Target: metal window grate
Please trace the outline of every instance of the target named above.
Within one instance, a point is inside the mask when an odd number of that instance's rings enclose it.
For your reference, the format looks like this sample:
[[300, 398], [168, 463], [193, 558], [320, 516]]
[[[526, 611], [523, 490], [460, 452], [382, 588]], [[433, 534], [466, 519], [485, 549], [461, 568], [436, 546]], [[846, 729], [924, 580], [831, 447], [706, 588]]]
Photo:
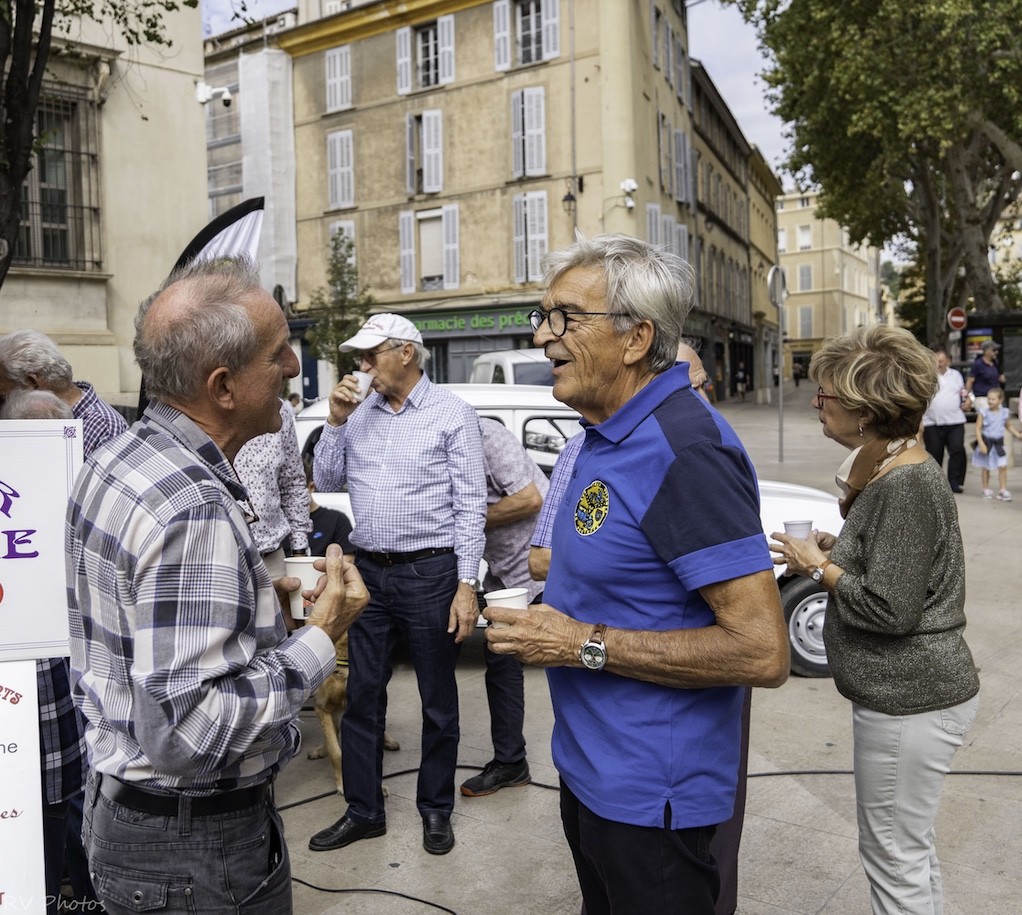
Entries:
[[20, 231], [15, 248], [14, 263], [23, 266], [89, 271], [102, 269], [102, 244], [99, 203], [100, 199], [98, 158], [98, 115], [96, 106], [85, 90], [62, 89], [49, 92], [41, 99], [37, 113], [37, 149], [22, 191]]

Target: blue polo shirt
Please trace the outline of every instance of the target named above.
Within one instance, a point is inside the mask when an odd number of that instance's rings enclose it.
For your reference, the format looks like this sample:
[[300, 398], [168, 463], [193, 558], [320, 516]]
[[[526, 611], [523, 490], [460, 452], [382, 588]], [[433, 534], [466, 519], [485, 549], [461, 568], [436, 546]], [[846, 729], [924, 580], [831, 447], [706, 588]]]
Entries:
[[[690, 388], [687, 363], [681, 363], [654, 379], [604, 423], [589, 427], [553, 526], [552, 562], [544, 594], [545, 601], [576, 619], [617, 628], [660, 631], [715, 625], [715, 617], [697, 589], [773, 568], [760, 520], [755, 472], [736, 434], [720, 415]], [[590, 810], [611, 821], [663, 828], [667, 804], [673, 829], [716, 824], [731, 817], [739, 767], [741, 688], [676, 689], [587, 669], [553, 668], [547, 671], [555, 716], [552, 746], [554, 763], [568, 787]]]

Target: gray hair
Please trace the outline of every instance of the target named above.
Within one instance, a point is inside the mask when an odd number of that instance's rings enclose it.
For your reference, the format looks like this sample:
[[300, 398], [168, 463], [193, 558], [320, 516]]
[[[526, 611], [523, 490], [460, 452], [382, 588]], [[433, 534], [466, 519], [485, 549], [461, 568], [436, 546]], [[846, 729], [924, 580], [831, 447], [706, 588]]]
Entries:
[[548, 254], [544, 260], [544, 279], [548, 288], [568, 270], [596, 266], [602, 268], [605, 276], [607, 308], [615, 315], [613, 322], [616, 333], [624, 333], [641, 320], [650, 320], [655, 331], [648, 358], [649, 369], [657, 374], [674, 366], [685, 319], [692, 307], [694, 298], [694, 271], [683, 259], [631, 236], [612, 234], [586, 238], [578, 233], [574, 244], [565, 249]]
[[412, 345], [415, 355], [415, 362], [418, 368], [425, 370], [427, 364], [430, 358], [430, 354], [428, 350], [422, 343], [398, 338], [388, 338], [388, 345], [394, 346], [408, 344]]
[[50, 338], [39, 332], [31, 329], [15, 331], [0, 337], [0, 368], [15, 386], [22, 388], [35, 386], [29, 379], [29, 375], [34, 375], [39, 386], [49, 389], [64, 389], [73, 382], [73, 368]]
[[13, 390], [7, 395], [4, 403], [0, 407], [0, 420], [31, 419], [74, 419], [72, 408], [53, 392], [41, 389], [18, 388]]
[[[248, 312], [240, 303], [261, 286], [257, 266], [247, 257], [225, 257], [187, 265], [171, 274], [156, 292], [141, 303], [135, 321], [134, 354], [145, 379], [147, 392], [152, 399], [186, 402], [194, 399], [210, 373], [219, 366], [235, 373], [255, 356], [259, 343], [256, 329]], [[146, 325], [153, 303], [176, 284], [182, 284], [179, 293], [185, 299], [172, 318], [154, 328]]]

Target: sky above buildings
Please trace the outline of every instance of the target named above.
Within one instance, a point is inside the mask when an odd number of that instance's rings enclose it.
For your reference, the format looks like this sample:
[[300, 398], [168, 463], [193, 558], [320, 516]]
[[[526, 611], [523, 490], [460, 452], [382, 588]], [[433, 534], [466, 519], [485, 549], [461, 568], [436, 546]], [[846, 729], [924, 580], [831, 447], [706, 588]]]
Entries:
[[[745, 23], [733, 7], [724, 8], [715, 0], [689, 0], [689, 51], [692, 57], [700, 60], [734, 115], [747, 141], [759, 147], [767, 161], [785, 184], [789, 184], [778, 169], [786, 149], [782, 123], [769, 112], [764, 97], [765, 87], [759, 75], [766, 65], [757, 48], [755, 30]], [[231, 17], [241, 0], [201, 0], [204, 35], [214, 35], [237, 27], [242, 23]], [[246, 18], [258, 20], [297, 5], [291, 0], [246, 0]]]

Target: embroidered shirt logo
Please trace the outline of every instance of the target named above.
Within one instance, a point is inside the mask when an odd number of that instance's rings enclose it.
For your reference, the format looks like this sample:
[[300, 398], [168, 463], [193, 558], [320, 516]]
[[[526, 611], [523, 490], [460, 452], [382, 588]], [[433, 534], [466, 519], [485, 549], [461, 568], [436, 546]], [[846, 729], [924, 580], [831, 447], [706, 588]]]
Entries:
[[584, 536], [592, 535], [602, 526], [609, 512], [609, 491], [607, 487], [602, 481], [596, 480], [591, 483], [583, 492], [576, 506], [575, 513], [575, 526], [578, 533]]

